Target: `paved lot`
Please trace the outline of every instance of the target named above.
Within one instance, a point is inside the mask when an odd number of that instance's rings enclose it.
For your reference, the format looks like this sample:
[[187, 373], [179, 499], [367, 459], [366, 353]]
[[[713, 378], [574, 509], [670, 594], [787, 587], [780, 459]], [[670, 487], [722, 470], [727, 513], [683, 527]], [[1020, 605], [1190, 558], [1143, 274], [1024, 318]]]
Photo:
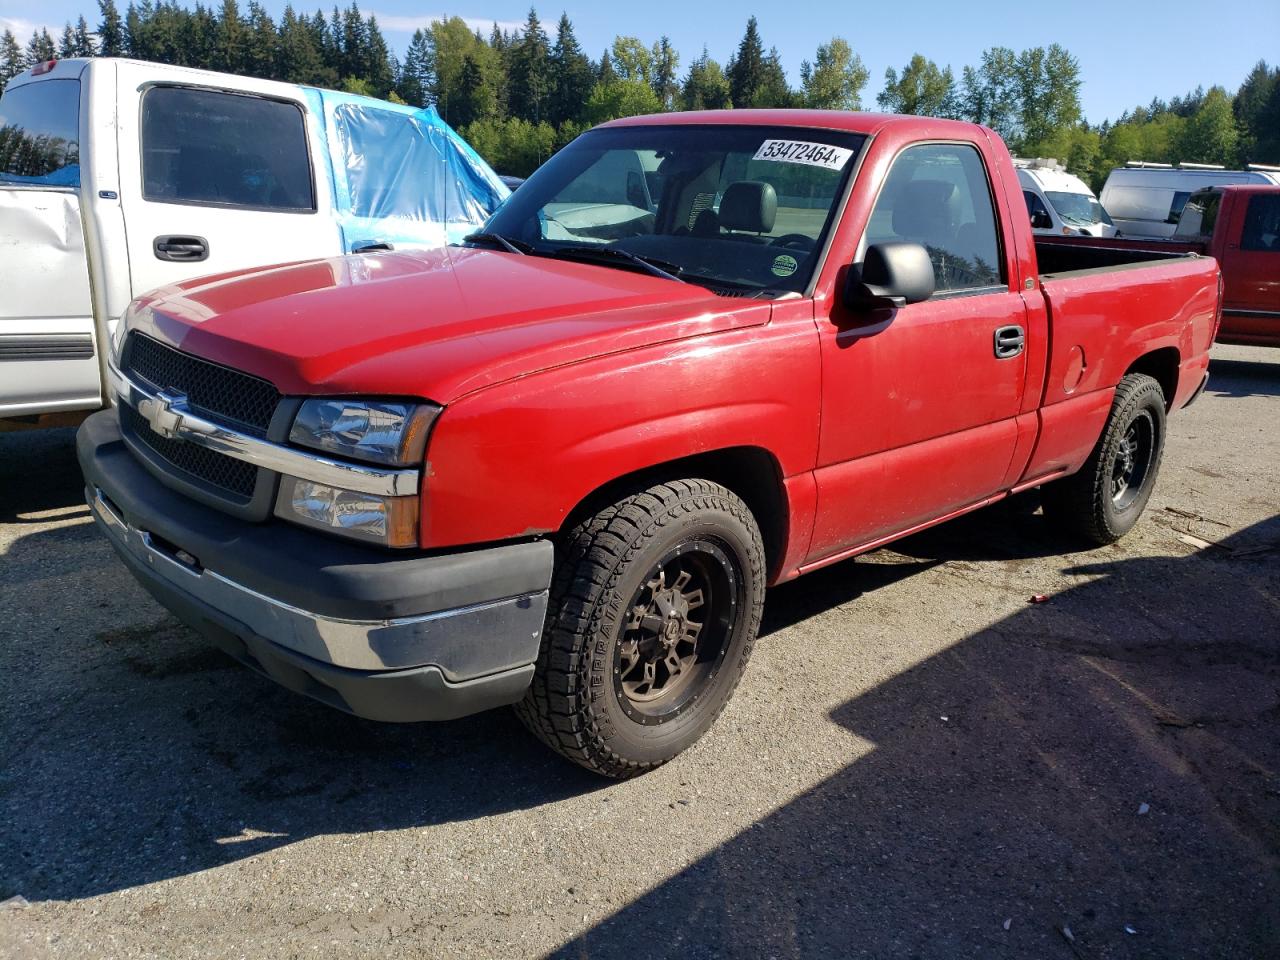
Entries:
[[354, 720], [278, 689], [207, 649], [137, 588], [90, 525], [80, 494], [70, 432], [0, 436], [0, 898], [21, 894], [31, 906], [0, 910], [0, 955], [78, 957], [715, 957], [1275, 958], [1280, 943], [1280, 351], [1218, 348], [1209, 394], [1174, 421], [1160, 484], [1146, 518], [1115, 548], [1070, 553], [1044, 529], [1033, 498], [1021, 498], [772, 592], [763, 637], [739, 694], [709, 736], [685, 757], [638, 781], [609, 785], [545, 753], [505, 711], [440, 726], [388, 727]]

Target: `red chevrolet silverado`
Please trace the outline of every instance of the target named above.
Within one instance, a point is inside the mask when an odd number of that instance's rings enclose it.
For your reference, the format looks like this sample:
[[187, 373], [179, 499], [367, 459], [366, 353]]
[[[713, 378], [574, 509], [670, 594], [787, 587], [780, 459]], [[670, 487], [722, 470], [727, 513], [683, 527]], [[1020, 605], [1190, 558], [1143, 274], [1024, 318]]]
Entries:
[[1280, 186], [1239, 185], [1208, 188], [1192, 194], [1185, 205], [1174, 238], [1195, 245], [1190, 248], [1218, 259], [1224, 280], [1223, 318], [1217, 341], [1230, 344], [1280, 346]]
[[769, 587], [1031, 487], [1041, 487], [1047, 517], [1078, 539], [1107, 544], [1130, 530], [1147, 503], [1160, 465], [1167, 417], [1202, 391], [1221, 305], [1216, 261], [1182, 252], [1102, 250], [1032, 236], [1011, 156], [992, 130], [955, 121], [836, 112], [738, 110], [631, 118], [590, 130], [542, 166], [465, 245], [429, 252], [385, 252], [247, 271], [163, 288], [133, 304], [112, 349], [113, 409], [92, 416], [79, 431], [78, 451], [94, 516], [131, 572], [172, 612], [240, 660], [289, 688], [366, 718], [399, 721], [451, 718], [509, 703], [546, 744], [589, 769], [622, 778], [664, 763], [696, 740], [723, 709], [748, 664]]

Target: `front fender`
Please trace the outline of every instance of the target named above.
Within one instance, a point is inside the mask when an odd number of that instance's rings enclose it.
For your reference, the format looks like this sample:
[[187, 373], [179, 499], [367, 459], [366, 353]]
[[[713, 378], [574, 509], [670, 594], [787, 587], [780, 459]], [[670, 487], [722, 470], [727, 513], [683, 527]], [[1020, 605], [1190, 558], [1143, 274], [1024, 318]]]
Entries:
[[731, 447], [761, 447], [773, 457], [784, 477], [812, 469], [817, 450], [820, 379], [816, 333], [811, 316], [631, 351], [519, 378], [472, 394], [448, 406], [437, 422], [429, 445], [422, 514], [421, 544], [434, 548], [545, 534], [559, 529], [571, 511], [592, 492], [623, 476], [675, 460]]

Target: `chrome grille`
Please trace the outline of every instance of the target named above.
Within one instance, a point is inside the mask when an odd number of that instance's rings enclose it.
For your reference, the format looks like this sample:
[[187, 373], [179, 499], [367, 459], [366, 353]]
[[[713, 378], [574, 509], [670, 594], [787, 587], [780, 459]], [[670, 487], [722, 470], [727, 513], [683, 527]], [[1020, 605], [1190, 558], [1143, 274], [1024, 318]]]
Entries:
[[278, 391], [267, 381], [179, 351], [143, 334], [131, 332], [126, 343], [123, 358], [124, 369], [159, 389], [184, 394], [190, 407], [211, 419], [218, 420], [258, 437], [265, 437], [271, 420], [280, 399]]
[[246, 503], [252, 498], [256, 485], [258, 469], [253, 464], [223, 455], [191, 443], [164, 437], [152, 430], [147, 421], [130, 405], [122, 403], [118, 407], [122, 427], [127, 435], [136, 439], [177, 470], [212, 487], [242, 503]]

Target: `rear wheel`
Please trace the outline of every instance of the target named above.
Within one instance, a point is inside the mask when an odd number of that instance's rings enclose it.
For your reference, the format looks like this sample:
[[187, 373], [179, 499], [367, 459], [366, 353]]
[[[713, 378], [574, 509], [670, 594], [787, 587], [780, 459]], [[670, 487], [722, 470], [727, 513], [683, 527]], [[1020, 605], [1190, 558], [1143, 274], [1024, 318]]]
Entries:
[[569, 536], [552, 585], [552, 597], [533, 684], [516, 711], [527, 726], [554, 750], [587, 768], [611, 777], [628, 777], [660, 765], [691, 745], [708, 729], [732, 695], [749, 659], [760, 621], [764, 591], [764, 552], [758, 527], [744, 503], [727, 489], [705, 480], [682, 480], [655, 486], [613, 504], [577, 526]]
[[1165, 398], [1157, 381], [1147, 375], [1131, 374], [1123, 378], [1117, 388], [1110, 415], [1094, 451], [1078, 473], [1045, 486], [1041, 492], [1046, 518], [1064, 532], [1100, 546], [1117, 541], [1134, 526], [1149, 500], [1159, 471], [1165, 435]]

